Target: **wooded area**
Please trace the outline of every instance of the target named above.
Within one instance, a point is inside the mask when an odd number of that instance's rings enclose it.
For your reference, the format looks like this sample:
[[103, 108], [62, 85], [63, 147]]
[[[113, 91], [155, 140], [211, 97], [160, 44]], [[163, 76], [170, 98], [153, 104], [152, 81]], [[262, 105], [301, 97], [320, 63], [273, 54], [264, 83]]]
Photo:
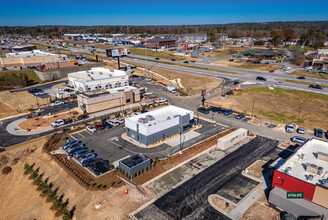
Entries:
[[0, 34], [11, 34], [34, 35], [40, 35], [57, 36], [64, 33], [87, 33], [114, 34], [118, 33], [133, 34], [143, 34], [145, 33], [153, 35], [158, 34], [205, 34], [212, 30], [217, 33], [225, 33], [234, 38], [247, 36], [260, 38], [263, 37], [270, 37], [271, 31], [276, 30], [293, 29], [295, 38], [300, 38], [302, 34], [306, 33], [311, 28], [322, 30], [327, 36], [328, 32], [328, 21], [292, 21], [288, 22], [275, 22], [253, 23], [243, 23], [221, 24], [195, 25], [169, 25], [147, 26], [34, 26], [30, 27], [20, 26], [15, 26], [11, 27], [5, 26], [0, 27]]

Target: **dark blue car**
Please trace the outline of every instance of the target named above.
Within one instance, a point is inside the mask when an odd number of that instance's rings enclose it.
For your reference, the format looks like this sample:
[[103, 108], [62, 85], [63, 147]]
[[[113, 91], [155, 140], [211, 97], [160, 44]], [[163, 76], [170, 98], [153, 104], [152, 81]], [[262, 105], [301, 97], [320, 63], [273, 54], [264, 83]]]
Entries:
[[108, 171], [109, 169], [110, 168], [106, 165], [101, 165], [97, 167], [93, 170], [96, 175], [100, 175]]
[[113, 126], [109, 123], [107, 121], [103, 121], [102, 124], [104, 127], [108, 128], [112, 128]]
[[71, 140], [62, 146], [62, 147], [65, 151], [66, 149], [67, 148], [72, 145], [75, 144], [79, 143], [79, 141], [75, 139], [73, 140]]
[[92, 162], [96, 160], [98, 158], [90, 158], [88, 159], [87, 159], [82, 162], [82, 166], [85, 167], [86, 167]]
[[226, 110], [223, 114], [227, 116], [227, 115], [231, 115], [233, 112], [233, 110], [229, 109], [230, 110]]
[[321, 129], [315, 129], [314, 134], [316, 137], [322, 138], [323, 136], [323, 130]]

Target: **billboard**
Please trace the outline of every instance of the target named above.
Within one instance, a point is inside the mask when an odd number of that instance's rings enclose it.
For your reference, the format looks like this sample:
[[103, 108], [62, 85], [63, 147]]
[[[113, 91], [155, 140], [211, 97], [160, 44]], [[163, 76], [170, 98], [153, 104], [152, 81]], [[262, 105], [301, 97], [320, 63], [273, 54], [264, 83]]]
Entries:
[[112, 49], [111, 52], [111, 56], [114, 57], [118, 57], [127, 56], [128, 52], [127, 53], [127, 48], [121, 48], [117, 49]]

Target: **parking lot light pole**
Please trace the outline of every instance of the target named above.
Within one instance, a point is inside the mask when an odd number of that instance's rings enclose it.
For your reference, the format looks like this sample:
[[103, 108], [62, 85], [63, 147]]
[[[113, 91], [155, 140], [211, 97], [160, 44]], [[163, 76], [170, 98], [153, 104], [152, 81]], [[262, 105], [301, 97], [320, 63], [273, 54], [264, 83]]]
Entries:
[[182, 147], [182, 131], [181, 127], [179, 127], [180, 139], [180, 152], [179, 152], [181, 155]]
[[297, 123], [299, 123], [299, 119], [301, 111], [301, 106], [299, 106], [299, 110], [298, 114]]
[[254, 103], [256, 102], [252, 101], [253, 105], [252, 106], [252, 113], [251, 116], [253, 120], [254, 107]]

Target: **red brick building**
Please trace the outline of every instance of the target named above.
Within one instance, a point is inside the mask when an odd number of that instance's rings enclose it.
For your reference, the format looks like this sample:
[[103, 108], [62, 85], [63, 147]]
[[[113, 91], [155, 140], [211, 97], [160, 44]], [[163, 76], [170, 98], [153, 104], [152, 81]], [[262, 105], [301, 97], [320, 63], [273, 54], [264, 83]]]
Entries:
[[176, 40], [170, 39], [149, 39], [149, 40], [145, 42], [146, 47], [149, 48], [157, 48], [168, 47], [172, 47], [176, 45]]

